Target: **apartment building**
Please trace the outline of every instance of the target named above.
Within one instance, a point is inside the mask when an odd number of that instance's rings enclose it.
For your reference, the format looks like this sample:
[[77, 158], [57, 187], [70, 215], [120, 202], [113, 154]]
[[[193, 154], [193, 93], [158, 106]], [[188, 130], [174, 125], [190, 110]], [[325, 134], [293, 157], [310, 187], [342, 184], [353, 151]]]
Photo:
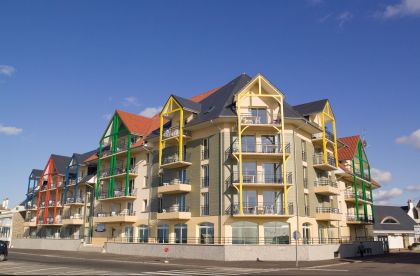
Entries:
[[101, 244], [110, 239], [125, 237], [130, 241], [135, 237], [134, 230], [137, 225], [149, 223], [150, 202], [148, 172], [151, 150], [144, 139], [154, 128], [158, 127], [159, 117], [149, 118], [117, 110], [112, 118], [100, 140], [97, 161], [97, 178], [95, 194], [95, 209], [93, 221], [94, 225], [93, 243]]
[[[292, 233], [296, 230], [300, 231], [302, 243], [326, 243], [367, 237], [366, 226], [374, 220], [372, 190], [380, 186], [370, 176], [370, 168], [362, 139], [358, 136], [338, 139], [336, 121], [331, 103], [326, 99], [293, 106], [287, 103], [281, 90], [260, 74], [252, 77], [242, 74], [225, 85], [188, 99], [177, 95], [170, 95], [160, 113], [151, 118], [116, 110], [99, 141], [99, 149], [86, 159], [68, 158], [67, 164], [84, 164], [85, 173], [79, 176], [68, 166], [63, 175], [66, 179], [63, 200], [71, 208], [59, 214], [74, 222], [76, 213], [84, 219], [76, 225], [85, 225], [84, 234], [93, 238], [87, 241], [98, 245], [110, 241], [153, 243], [228, 244], [287, 244], [292, 242]], [[94, 198], [88, 205], [90, 212], [80, 210], [81, 203], [87, 201], [74, 182], [84, 175], [89, 176], [90, 182], [95, 181]], [[43, 190], [38, 196], [40, 203], [52, 201]], [[42, 213], [44, 221], [58, 223], [49, 214]], [[46, 168], [41, 177], [41, 183], [53, 182], [46, 177]], [[96, 177], [91, 176], [96, 165]]]

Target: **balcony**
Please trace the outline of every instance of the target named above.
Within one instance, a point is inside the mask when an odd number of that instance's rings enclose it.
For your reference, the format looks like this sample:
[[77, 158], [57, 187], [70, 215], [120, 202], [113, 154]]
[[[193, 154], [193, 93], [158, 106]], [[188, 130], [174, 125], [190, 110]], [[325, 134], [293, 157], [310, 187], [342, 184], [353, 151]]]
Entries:
[[[163, 130], [162, 139], [164, 141], [168, 144], [171, 144], [171, 142], [176, 143], [177, 143], [180, 136], [180, 131], [179, 126], [174, 126], [176, 127], [173, 127]], [[191, 138], [191, 131], [183, 129], [183, 137], [184, 139]]]
[[189, 180], [185, 179], [183, 180], [177, 179], [173, 179], [170, 181], [166, 181], [164, 180], [159, 186], [157, 192], [160, 194], [169, 194], [186, 193], [191, 191], [191, 185], [189, 184]]
[[232, 204], [230, 208], [225, 212], [235, 217], [242, 217], [265, 218], [277, 218], [281, 217], [288, 218], [293, 216], [293, 203], [288, 203], [288, 215], [281, 202], [276, 203], [270, 202], [265, 202], [261, 204], [251, 204], [243, 203], [243, 214], [240, 214], [240, 208], [239, 204]]
[[[242, 144], [242, 157], [256, 157], [267, 158], [272, 157], [277, 158], [286, 155], [286, 156], [290, 155], [290, 143], [285, 143], [285, 151], [283, 154], [282, 144], [268, 144], [255, 143], [251, 144]], [[238, 155], [239, 151], [239, 144], [235, 142], [232, 146], [232, 154]]]
[[95, 215], [94, 219], [94, 223], [133, 223], [137, 222], [136, 212], [126, 209], [120, 212], [112, 211], [114, 212], [99, 212]]
[[114, 194], [113, 196], [109, 196], [107, 191], [103, 191], [99, 193], [99, 201], [109, 201], [128, 200], [135, 200], [137, 196], [137, 189], [136, 189], [129, 191], [127, 195], [126, 196], [125, 190], [114, 190]]
[[53, 200], [51, 200], [47, 203], [49, 204], [41, 204], [41, 208], [46, 208], [46, 207], [51, 208], [58, 207], [56, 208], [61, 208], [63, 207], [60, 201], [57, 202], [57, 203]]
[[[101, 159], [104, 159], [109, 158], [113, 155], [116, 155], [127, 152], [128, 148], [127, 140], [126, 142], [125, 140], [123, 141], [118, 143], [116, 147], [115, 153], [113, 153], [110, 149], [106, 149], [102, 151], [101, 155]], [[103, 148], [106, 147], [111, 147], [111, 144], [106, 144], [108, 145], [104, 145]]]
[[72, 206], [83, 206], [85, 202], [85, 199], [83, 198], [77, 197], [79, 198], [74, 199], [72, 196], [71, 198], [67, 198], [66, 203], [65, 205]]
[[338, 208], [328, 207], [317, 207], [316, 210], [316, 214], [315, 216], [316, 220], [323, 221], [337, 221], [341, 220], [342, 214], [341, 214], [339, 209]]
[[[112, 177], [115, 179], [121, 178], [125, 178], [127, 174], [126, 168], [124, 167], [116, 167], [114, 170], [114, 174], [113, 172], [112, 176], [109, 168], [105, 169], [101, 172], [100, 178], [101, 180], [105, 180], [110, 178]], [[133, 167], [135, 168], [130, 168], [128, 172], [129, 178], [134, 178], [138, 176], [137, 171], [137, 167]]]
[[61, 226], [63, 225], [61, 217], [58, 216], [54, 222], [54, 219], [50, 217], [48, 218], [44, 221], [44, 218], [39, 218], [38, 221], [38, 225], [43, 226]]
[[[358, 204], [369, 203], [370, 205], [371, 201], [370, 194], [368, 193], [366, 193], [366, 202], [363, 197], [362, 191], [358, 191], [357, 194], [357, 200]], [[345, 197], [345, 201], [349, 202], [356, 203], [356, 196], [354, 192], [354, 190], [347, 190], [344, 195]]]
[[66, 216], [67, 217], [63, 218], [62, 223], [65, 225], [82, 225], [83, 223], [83, 218], [81, 214], [72, 214], [74, 215]]
[[[273, 129], [273, 126], [279, 128], [281, 127], [281, 122], [280, 117], [279, 115], [275, 115], [271, 118], [270, 116], [255, 116], [250, 113], [244, 113], [240, 115], [241, 117], [241, 124], [249, 129]], [[269, 115], [268, 112], [267, 115]]]
[[189, 207], [184, 206], [180, 206], [176, 204], [168, 208], [167, 210], [166, 208], [159, 210], [159, 211], [157, 215], [157, 219], [162, 220], [187, 220], [191, 219], [191, 213], [189, 209]]
[[314, 181], [314, 192], [318, 194], [325, 195], [339, 195], [340, 193], [336, 182], [328, 178], [322, 178]]
[[336, 165], [336, 161], [334, 157], [332, 155], [328, 154], [327, 155], [327, 163], [324, 163], [324, 154], [322, 153], [317, 153], [313, 155], [313, 164], [314, 168], [322, 170], [329, 171], [335, 170], [337, 169]]
[[184, 160], [180, 160], [177, 154], [173, 156], [167, 156], [163, 158], [161, 168], [172, 169], [186, 167], [191, 165], [192, 163], [190, 162], [184, 161], [188, 159], [186, 157]]
[[348, 214], [346, 218], [347, 222], [347, 224], [372, 224], [374, 223], [373, 218], [371, 215], [367, 216], [367, 219], [363, 213], [362, 213], [360, 214], [359, 215], [359, 219], [356, 218], [358, 217], [354, 214]]
[[[255, 174], [243, 174], [243, 184], [242, 182], [243, 187], [272, 187], [274, 188], [279, 187], [283, 187], [285, 183], [283, 178], [280, 173], [276, 174], [267, 174], [262, 172], [258, 172]], [[240, 182], [239, 173], [234, 173], [233, 180], [231, 176], [227, 181], [232, 181], [232, 185], [239, 186]], [[286, 178], [286, 185], [289, 186], [293, 184], [293, 176], [292, 172], [288, 172]]]
[[[312, 140], [313, 144], [318, 145], [322, 145], [323, 141], [323, 133], [321, 132], [312, 135]], [[325, 134], [327, 145], [335, 146], [334, 145], [334, 135], [330, 132], [326, 131]]]

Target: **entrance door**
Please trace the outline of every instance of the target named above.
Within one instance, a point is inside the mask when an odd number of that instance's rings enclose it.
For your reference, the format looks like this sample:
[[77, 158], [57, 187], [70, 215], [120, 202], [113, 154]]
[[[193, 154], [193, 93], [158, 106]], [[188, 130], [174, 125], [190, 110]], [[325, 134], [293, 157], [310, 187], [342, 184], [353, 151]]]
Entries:
[[389, 246], [388, 237], [386, 236], [379, 236], [377, 237], [378, 241], [381, 241], [383, 245], [383, 249], [385, 253], [388, 253], [389, 251]]

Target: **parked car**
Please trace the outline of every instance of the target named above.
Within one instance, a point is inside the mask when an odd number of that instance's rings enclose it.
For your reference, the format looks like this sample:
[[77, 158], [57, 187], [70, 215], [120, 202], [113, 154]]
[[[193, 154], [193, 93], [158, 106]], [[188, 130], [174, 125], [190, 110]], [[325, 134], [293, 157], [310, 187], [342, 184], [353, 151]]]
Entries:
[[3, 241], [0, 240], [0, 261], [3, 261], [7, 259], [8, 253], [8, 246], [7, 242]]

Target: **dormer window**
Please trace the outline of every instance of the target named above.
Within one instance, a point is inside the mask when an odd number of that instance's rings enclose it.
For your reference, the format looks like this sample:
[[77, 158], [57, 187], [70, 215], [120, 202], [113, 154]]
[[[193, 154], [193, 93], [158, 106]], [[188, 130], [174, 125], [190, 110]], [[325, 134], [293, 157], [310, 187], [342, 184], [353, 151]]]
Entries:
[[250, 114], [257, 123], [262, 124], [266, 124], [268, 123], [267, 114], [267, 109], [265, 108], [249, 108]]
[[385, 217], [381, 222], [381, 224], [399, 224], [398, 220], [393, 217]]

